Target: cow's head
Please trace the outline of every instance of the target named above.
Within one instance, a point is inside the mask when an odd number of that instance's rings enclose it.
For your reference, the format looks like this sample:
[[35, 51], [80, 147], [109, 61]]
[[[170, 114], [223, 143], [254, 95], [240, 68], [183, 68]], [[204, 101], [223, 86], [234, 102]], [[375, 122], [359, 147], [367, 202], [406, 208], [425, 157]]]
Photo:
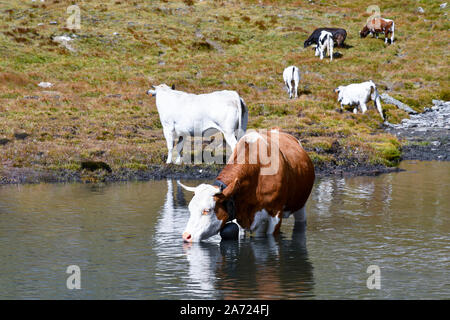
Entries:
[[360, 31], [360, 36], [361, 38], [365, 38], [370, 32], [369, 28], [367, 26], [363, 26], [365, 27]]
[[304, 44], [304, 48], [306, 48], [311, 45], [313, 44], [313, 40], [309, 40], [309, 39], [305, 41]]
[[338, 101], [341, 102], [342, 98], [341, 90], [341, 86], [337, 87], [335, 90], [334, 88], [334, 92], [338, 94]]
[[220, 187], [207, 184], [201, 184], [196, 187], [188, 187], [178, 182], [178, 184], [188, 191], [194, 192], [194, 196], [189, 204], [190, 217], [189, 218], [188, 223], [182, 236], [184, 241], [189, 242], [198, 242], [215, 235], [224, 227], [229, 217], [226, 208], [225, 203], [232, 195], [236, 189], [239, 181], [237, 179], [223, 190]]
[[175, 85], [172, 85], [172, 87], [170, 87], [165, 84], [161, 84], [157, 86], [153, 86], [152, 84], [152, 89], [149, 89], [147, 92], [148, 95], [156, 96], [157, 91], [160, 90], [175, 90]]

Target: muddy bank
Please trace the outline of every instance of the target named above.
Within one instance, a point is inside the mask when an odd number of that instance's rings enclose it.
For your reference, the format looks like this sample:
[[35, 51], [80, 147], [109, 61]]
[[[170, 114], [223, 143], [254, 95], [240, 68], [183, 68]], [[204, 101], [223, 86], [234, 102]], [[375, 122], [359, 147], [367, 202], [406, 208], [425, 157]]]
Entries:
[[450, 101], [433, 100], [433, 106], [425, 109], [423, 113], [410, 116], [410, 119], [405, 119], [398, 125], [386, 123], [386, 131], [397, 136], [402, 142], [402, 160], [422, 160], [427, 161], [431, 160], [446, 161], [450, 161]]
[[[102, 182], [104, 183], [126, 181], [142, 181], [166, 179], [213, 179], [219, 174], [224, 165], [154, 165], [145, 170], [122, 169], [110, 172], [106, 170], [97, 170], [92, 172], [85, 170], [78, 171], [74, 170], [54, 170], [50, 171], [25, 168], [5, 168], [0, 170], [0, 185], [10, 184], [49, 183], [95, 183]], [[399, 171], [398, 167], [387, 167], [380, 165], [354, 164], [341, 166], [329, 164], [315, 165], [316, 177], [321, 177], [334, 175], [345, 176], [357, 176], [364, 175], [373, 176], [385, 173]]]

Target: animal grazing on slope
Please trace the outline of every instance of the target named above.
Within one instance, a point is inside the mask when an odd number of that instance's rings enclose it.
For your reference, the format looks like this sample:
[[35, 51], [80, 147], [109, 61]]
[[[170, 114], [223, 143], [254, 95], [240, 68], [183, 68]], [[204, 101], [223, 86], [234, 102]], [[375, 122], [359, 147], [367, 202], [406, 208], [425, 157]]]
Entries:
[[[260, 234], [276, 234], [279, 230], [283, 219], [293, 214], [297, 225], [303, 225], [306, 221], [305, 204], [311, 192], [315, 178], [314, 167], [309, 157], [297, 139], [291, 135], [273, 129], [269, 131], [254, 131], [246, 133], [239, 141], [227, 164], [218, 176], [214, 184], [202, 184], [196, 187], [189, 187], [179, 184], [185, 189], [195, 193], [189, 205], [190, 217], [182, 237], [185, 242], [196, 242], [210, 237], [219, 233], [226, 223], [235, 219], [242, 228]], [[269, 173], [265, 171], [268, 167], [277, 168]], [[266, 156], [270, 157], [271, 161], [267, 161]]]
[[174, 142], [178, 140], [176, 148], [178, 153], [176, 164], [181, 162], [181, 152], [185, 138], [188, 136], [201, 136], [207, 129], [215, 129], [222, 132], [228, 145], [234, 150], [238, 138], [246, 131], [248, 119], [248, 110], [243, 100], [236, 91], [229, 91], [227, 90], [198, 95], [175, 90], [174, 87], [171, 88], [165, 84], [157, 86], [153, 86], [153, 90], [148, 90], [146, 94], [156, 95], [156, 103], [168, 149], [167, 163], [172, 163], [172, 153], [174, 146]]
[[313, 32], [309, 37], [304, 43], [304, 48], [314, 44], [317, 44], [320, 36], [321, 32], [324, 31], [330, 32], [333, 36], [333, 40], [336, 41], [338, 47], [342, 47], [346, 38], [347, 34], [346, 30], [341, 28], [318, 28], [313, 31]]
[[287, 88], [288, 94], [289, 92], [289, 96], [290, 100], [294, 95], [296, 99], [298, 96], [298, 87], [300, 79], [300, 72], [298, 67], [294, 66], [290, 66], [286, 68], [285, 69], [283, 73], [283, 79]]
[[372, 34], [378, 38], [378, 33], [384, 33], [385, 37], [385, 43], [388, 43], [388, 39], [390, 34], [390, 43], [393, 44], [394, 42], [395, 24], [393, 20], [382, 18], [375, 18], [367, 22], [367, 23], [360, 32], [360, 37], [365, 38], [368, 34]]
[[338, 99], [342, 113], [344, 105], [356, 106], [353, 110], [354, 113], [357, 113], [357, 106], [359, 105], [363, 114], [368, 110], [366, 105], [371, 99], [374, 103], [383, 120], [384, 118], [380, 101], [380, 97], [375, 84], [372, 80], [370, 80], [365, 82], [347, 85], [348, 86], [340, 86], [333, 91], [338, 93]]
[[325, 49], [327, 49], [327, 53], [329, 56], [331, 62], [333, 59], [333, 50], [334, 42], [332, 38], [332, 34], [331, 33], [326, 31], [322, 31], [315, 49], [315, 56], [320, 56], [321, 61], [322, 60], [324, 56]]

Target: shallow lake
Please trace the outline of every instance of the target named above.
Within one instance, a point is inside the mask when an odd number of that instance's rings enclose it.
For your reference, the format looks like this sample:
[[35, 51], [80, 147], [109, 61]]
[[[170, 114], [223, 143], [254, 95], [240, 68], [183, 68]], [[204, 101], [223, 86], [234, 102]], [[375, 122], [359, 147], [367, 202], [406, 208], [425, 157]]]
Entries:
[[[189, 216], [187, 205], [192, 195], [181, 190], [174, 181], [133, 182], [101, 185], [67, 184], [14, 185], [0, 187], [0, 299], [279, 299], [411, 299], [450, 298], [450, 162], [429, 162], [407, 161], [400, 166], [407, 171], [371, 177], [334, 177], [317, 179], [307, 207], [307, 226], [305, 232], [293, 231], [293, 217], [283, 220], [282, 236], [261, 238], [247, 237], [238, 241], [221, 242], [219, 235], [205, 242], [189, 245], [182, 242], [181, 235]], [[66, 268], [75, 264], [80, 267], [81, 290], [68, 290]], [[380, 271], [380, 289], [369, 289], [367, 268], [372, 265], [378, 266]], [[182, 181], [190, 186], [200, 181]]]

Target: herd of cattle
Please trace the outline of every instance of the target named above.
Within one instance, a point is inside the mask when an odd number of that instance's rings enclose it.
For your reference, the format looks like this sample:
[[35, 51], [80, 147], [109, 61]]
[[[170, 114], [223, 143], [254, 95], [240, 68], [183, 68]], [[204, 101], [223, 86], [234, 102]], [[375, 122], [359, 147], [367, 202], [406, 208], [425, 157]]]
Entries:
[[[204, 184], [194, 187], [180, 186], [195, 193], [189, 205], [190, 216], [187, 226], [182, 236], [185, 242], [200, 241], [222, 232], [230, 223], [237, 222], [242, 229], [264, 234], [275, 234], [279, 231], [282, 219], [294, 215], [296, 223], [304, 224], [306, 220], [305, 205], [312, 189], [315, 177], [313, 164], [297, 139], [276, 129], [246, 133], [248, 118], [248, 109], [243, 100], [236, 91], [224, 90], [206, 94], [192, 94], [176, 90], [162, 83], [146, 92], [156, 97], [156, 103], [168, 149], [167, 163], [171, 163], [175, 143], [178, 156], [175, 162], [181, 164], [181, 153], [186, 136], [202, 136], [207, 129], [214, 129], [222, 133], [227, 143], [234, 152], [213, 185]], [[379, 96], [375, 83], [371, 80], [364, 82], [335, 88], [342, 113], [344, 105], [355, 106], [352, 112], [356, 113], [359, 105], [363, 114], [367, 109], [367, 103], [372, 100], [383, 119], [383, 114]], [[334, 42], [339, 46], [343, 46], [348, 33], [342, 28], [320, 28], [315, 30], [304, 43], [304, 47], [315, 45], [316, 56], [322, 59], [326, 50], [332, 61]], [[389, 36], [392, 44], [394, 39], [394, 21], [380, 18], [368, 22], [360, 32], [360, 37], [365, 37], [370, 33], [374, 36], [384, 32], [386, 44]], [[300, 79], [299, 67], [289, 66], [283, 71], [283, 78], [290, 98], [297, 98]], [[271, 174], [262, 174], [267, 164], [263, 159], [263, 155], [271, 154], [271, 160], [277, 162], [277, 170]], [[237, 160], [244, 149], [244, 163]], [[276, 140], [276, 150], [270, 149]], [[250, 163], [248, 159], [257, 159]]]

